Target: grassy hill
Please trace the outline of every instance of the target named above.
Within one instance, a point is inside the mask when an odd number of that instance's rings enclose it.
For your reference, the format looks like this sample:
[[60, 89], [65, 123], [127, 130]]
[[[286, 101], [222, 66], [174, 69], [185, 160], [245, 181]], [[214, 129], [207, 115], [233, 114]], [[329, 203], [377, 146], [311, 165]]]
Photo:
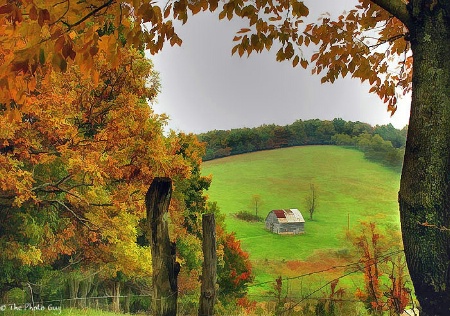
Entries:
[[[358, 229], [360, 221], [374, 221], [379, 225], [394, 225], [399, 227], [399, 217], [397, 201], [397, 194], [399, 187], [400, 174], [377, 164], [365, 160], [361, 152], [336, 146], [302, 146], [240, 155], [210, 161], [203, 163], [203, 175], [213, 175], [213, 181], [208, 194], [211, 201], [217, 201], [222, 213], [226, 215], [226, 223], [228, 231], [234, 231], [253, 262], [257, 282], [272, 280], [277, 274], [282, 275], [280, 263], [307, 259], [318, 252], [343, 250], [346, 246], [343, 238], [347, 229]], [[242, 210], [252, 211], [252, 197], [257, 193], [263, 200], [258, 214], [264, 218], [271, 209], [298, 208], [305, 218], [305, 234], [293, 236], [281, 236], [266, 231], [263, 222], [249, 223], [235, 218], [234, 214]], [[305, 197], [309, 194], [310, 183], [314, 183], [318, 192], [318, 208], [311, 222], [305, 208]]]

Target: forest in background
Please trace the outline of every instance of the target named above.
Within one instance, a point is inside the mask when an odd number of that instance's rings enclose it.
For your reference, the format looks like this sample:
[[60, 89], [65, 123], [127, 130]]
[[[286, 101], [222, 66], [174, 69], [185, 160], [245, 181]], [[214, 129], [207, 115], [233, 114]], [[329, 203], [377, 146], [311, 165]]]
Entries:
[[281, 126], [273, 124], [250, 128], [240, 128], [228, 130], [214, 130], [196, 135], [200, 141], [206, 143], [206, 152], [203, 158], [204, 161], [245, 153], [293, 146], [316, 145], [335, 145], [353, 147], [363, 152], [366, 159], [377, 162], [394, 169], [400, 171], [402, 166], [406, 140], [407, 126], [400, 130], [395, 128], [392, 124], [372, 126], [366, 123], [347, 121], [336, 117], [333, 121], [314, 119], [304, 121], [300, 119], [289, 125]]

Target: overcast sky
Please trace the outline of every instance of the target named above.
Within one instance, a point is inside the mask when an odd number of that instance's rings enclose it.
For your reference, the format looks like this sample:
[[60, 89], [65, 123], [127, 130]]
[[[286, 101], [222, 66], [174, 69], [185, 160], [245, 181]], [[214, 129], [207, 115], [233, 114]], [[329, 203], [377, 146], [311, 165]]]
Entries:
[[[310, 69], [306, 70], [300, 67], [293, 68], [290, 62], [276, 62], [274, 51], [242, 57], [231, 55], [232, 41], [236, 31], [245, 26], [241, 20], [218, 21], [217, 16], [209, 13], [204, 13], [192, 17], [185, 25], [178, 28], [178, 32], [183, 41], [182, 47], [167, 45], [160, 54], [151, 57], [160, 76], [162, 85], [162, 92], [158, 97], [158, 103], [153, 106], [156, 113], [167, 113], [170, 117], [169, 128], [179, 131], [198, 133], [216, 129], [227, 129], [243, 127], [251, 127], [274, 123], [280, 125], [290, 124], [298, 119], [306, 120], [315, 118], [331, 120], [337, 118], [354, 121], [362, 121], [373, 125], [392, 123], [396, 128], [401, 128], [407, 124], [409, 116], [409, 97], [399, 103], [397, 112], [392, 118], [386, 110], [386, 106], [374, 95], [368, 93], [369, 87], [358, 80], [348, 78], [340, 79], [333, 84], [320, 84], [320, 77], [311, 75]], [[334, 7], [328, 9], [340, 13], [344, 10], [340, 7], [351, 0], [323, 0], [319, 3], [334, 3]]]

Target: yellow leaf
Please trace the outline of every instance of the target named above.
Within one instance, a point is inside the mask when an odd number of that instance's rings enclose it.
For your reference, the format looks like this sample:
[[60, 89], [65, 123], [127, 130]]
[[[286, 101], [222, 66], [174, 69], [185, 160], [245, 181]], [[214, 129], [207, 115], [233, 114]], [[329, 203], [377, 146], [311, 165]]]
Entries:
[[48, 24], [44, 24], [41, 29], [41, 38], [42, 38], [46, 39], [51, 37], [50, 29], [49, 28]]
[[75, 37], [77, 36], [77, 33], [74, 31], [71, 31], [69, 34], [69, 36], [72, 40], [76, 38]]
[[99, 78], [99, 72], [97, 70], [93, 69], [92, 72], [92, 80], [94, 85], [97, 86], [98, 86]]

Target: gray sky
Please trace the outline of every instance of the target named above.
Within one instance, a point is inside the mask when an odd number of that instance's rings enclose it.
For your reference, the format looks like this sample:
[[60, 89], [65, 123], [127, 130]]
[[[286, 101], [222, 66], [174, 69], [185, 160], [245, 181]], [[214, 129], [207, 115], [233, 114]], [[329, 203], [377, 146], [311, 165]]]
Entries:
[[[162, 92], [158, 97], [158, 103], [153, 106], [156, 113], [167, 113], [170, 117], [169, 128], [179, 131], [198, 133], [216, 129], [227, 129], [243, 127], [251, 127], [274, 123], [280, 125], [290, 124], [298, 119], [332, 119], [338, 117], [348, 120], [366, 122], [373, 125], [391, 123], [399, 129], [408, 123], [410, 99], [407, 97], [399, 103], [397, 112], [392, 118], [386, 110], [386, 106], [374, 95], [368, 93], [369, 87], [352, 78], [340, 79], [333, 84], [320, 84], [320, 76], [311, 75], [310, 69], [305, 70], [300, 67], [293, 68], [290, 62], [276, 62], [274, 51], [252, 54], [249, 58], [231, 54], [235, 32], [246, 25], [237, 19], [230, 21], [218, 21], [216, 14], [202, 13], [191, 18], [186, 25], [178, 27], [178, 32], [183, 41], [182, 47], [167, 45], [160, 54], [151, 57], [160, 76], [162, 85]], [[337, 12], [342, 12], [341, 6], [350, 0], [332, 1], [336, 7], [328, 9]], [[322, 4], [330, 1], [322, 0]], [[335, 3], [340, 3], [339, 9]]]

